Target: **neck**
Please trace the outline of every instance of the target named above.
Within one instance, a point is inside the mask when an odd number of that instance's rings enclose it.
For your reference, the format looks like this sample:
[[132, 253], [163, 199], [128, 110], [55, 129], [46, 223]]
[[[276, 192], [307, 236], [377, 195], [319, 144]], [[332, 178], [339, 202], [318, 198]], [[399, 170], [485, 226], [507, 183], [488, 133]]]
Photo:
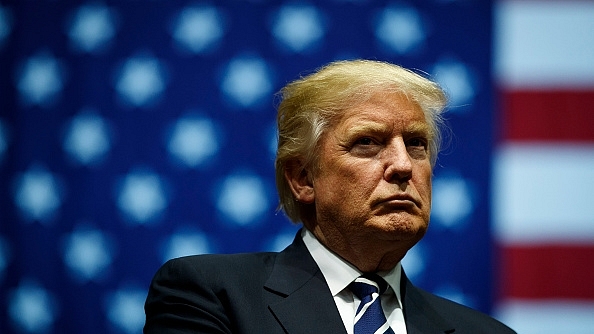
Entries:
[[402, 259], [408, 250], [413, 246], [406, 243], [385, 242], [380, 240], [365, 238], [349, 238], [339, 233], [334, 233], [322, 230], [317, 224], [311, 231], [322, 244], [330, 250], [350, 263], [362, 272], [366, 273], [371, 272], [388, 271], [395, 267]]

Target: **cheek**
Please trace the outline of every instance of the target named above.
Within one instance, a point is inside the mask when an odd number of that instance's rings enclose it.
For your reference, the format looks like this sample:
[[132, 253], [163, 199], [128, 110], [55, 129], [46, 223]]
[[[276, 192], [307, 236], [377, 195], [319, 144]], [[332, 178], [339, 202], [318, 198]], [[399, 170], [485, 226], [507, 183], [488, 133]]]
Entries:
[[431, 198], [432, 192], [432, 181], [431, 177], [428, 177], [426, 181], [424, 183], [425, 192], [427, 197]]
[[430, 205], [430, 203], [432, 194], [432, 181], [431, 172], [429, 171], [430, 172], [425, 172], [421, 173], [421, 177], [418, 178], [416, 183], [417, 187], [416, 187], [418, 192], [420, 196], [422, 196], [424, 200], [428, 201]]
[[334, 202], [334, 204], [352, 206], [357, 202], [361, 202], [368, 198], [373, 190], [373, 185], [377, 183], [373, 181], [372, 172], [372, 168], [351, 163], [340, 163], [338, 164], [329, 165], [327, 169], [318, 175], [319, 182], [316, 186], [316, 191], [327, 200]]

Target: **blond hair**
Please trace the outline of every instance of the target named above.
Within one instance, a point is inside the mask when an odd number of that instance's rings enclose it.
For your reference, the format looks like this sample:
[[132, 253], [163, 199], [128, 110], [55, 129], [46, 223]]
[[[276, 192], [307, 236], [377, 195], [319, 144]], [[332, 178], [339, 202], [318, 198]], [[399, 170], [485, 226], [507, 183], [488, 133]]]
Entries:
[[279, 207], [294, 222], [303, 221], [304, 206], [297, 202], [285, 177], [285, 171], [289, 163], [297, 161], [302, 169], [314, 168], [317, 161], [319, 140], [332, 123], [345, 110], [368, 99], [376, 93], [393, 92], [402, 93], [420, 106], [431, 129], [432, 135], [428, 148], [432, 166], [435, 165], [441, 142], [441, 128], [443, 124], [442, 114], [446, 104], [445, 94], [438, 84], [405, 68], [385, 62], [367, 60], [333, 61], [316, 72], [289, 83], [279, 92], [280, 102], [277, 109], [278, 145], [275, 165], [276, 183], [280, 201]]

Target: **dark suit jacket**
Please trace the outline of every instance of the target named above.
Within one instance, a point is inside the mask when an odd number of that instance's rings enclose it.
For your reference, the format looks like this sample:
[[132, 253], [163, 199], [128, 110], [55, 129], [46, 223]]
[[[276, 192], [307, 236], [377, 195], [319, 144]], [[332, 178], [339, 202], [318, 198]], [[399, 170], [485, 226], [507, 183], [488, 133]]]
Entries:
[[[168, 261], [156, 274], [151, 284], [145, 306], [146, 318], [144, 333], [242, 333], [257, 334], [280, 333], [347, 333], [324, 277], [298, 234], [293, 243], [280, 253], [260, 253], [225, 255], [204, 255], [185, 257]], [[466, 307], [436, 296], [414, 287], [403, 273], [402, 278], [402, 297], [404, 314], [408, 333], [467, 333], [471, 334], [488, 333], [515, 333], [511, 329], [490, 317]]]

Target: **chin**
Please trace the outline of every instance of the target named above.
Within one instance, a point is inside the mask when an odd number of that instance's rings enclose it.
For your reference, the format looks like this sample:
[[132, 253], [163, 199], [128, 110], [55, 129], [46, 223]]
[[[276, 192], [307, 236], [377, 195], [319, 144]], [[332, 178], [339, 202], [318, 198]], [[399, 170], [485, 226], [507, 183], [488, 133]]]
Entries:
[[415, 243], [421, 239], [425, 234], [427, 230], [428, 224], [424, 221], [420, 219], [412, 219], [414, 220], [408, 219], [404, 219], [390, 220], [383, 224], [382, 230], [390, 235], [395, 240], [406, 241], [414, 241]]

